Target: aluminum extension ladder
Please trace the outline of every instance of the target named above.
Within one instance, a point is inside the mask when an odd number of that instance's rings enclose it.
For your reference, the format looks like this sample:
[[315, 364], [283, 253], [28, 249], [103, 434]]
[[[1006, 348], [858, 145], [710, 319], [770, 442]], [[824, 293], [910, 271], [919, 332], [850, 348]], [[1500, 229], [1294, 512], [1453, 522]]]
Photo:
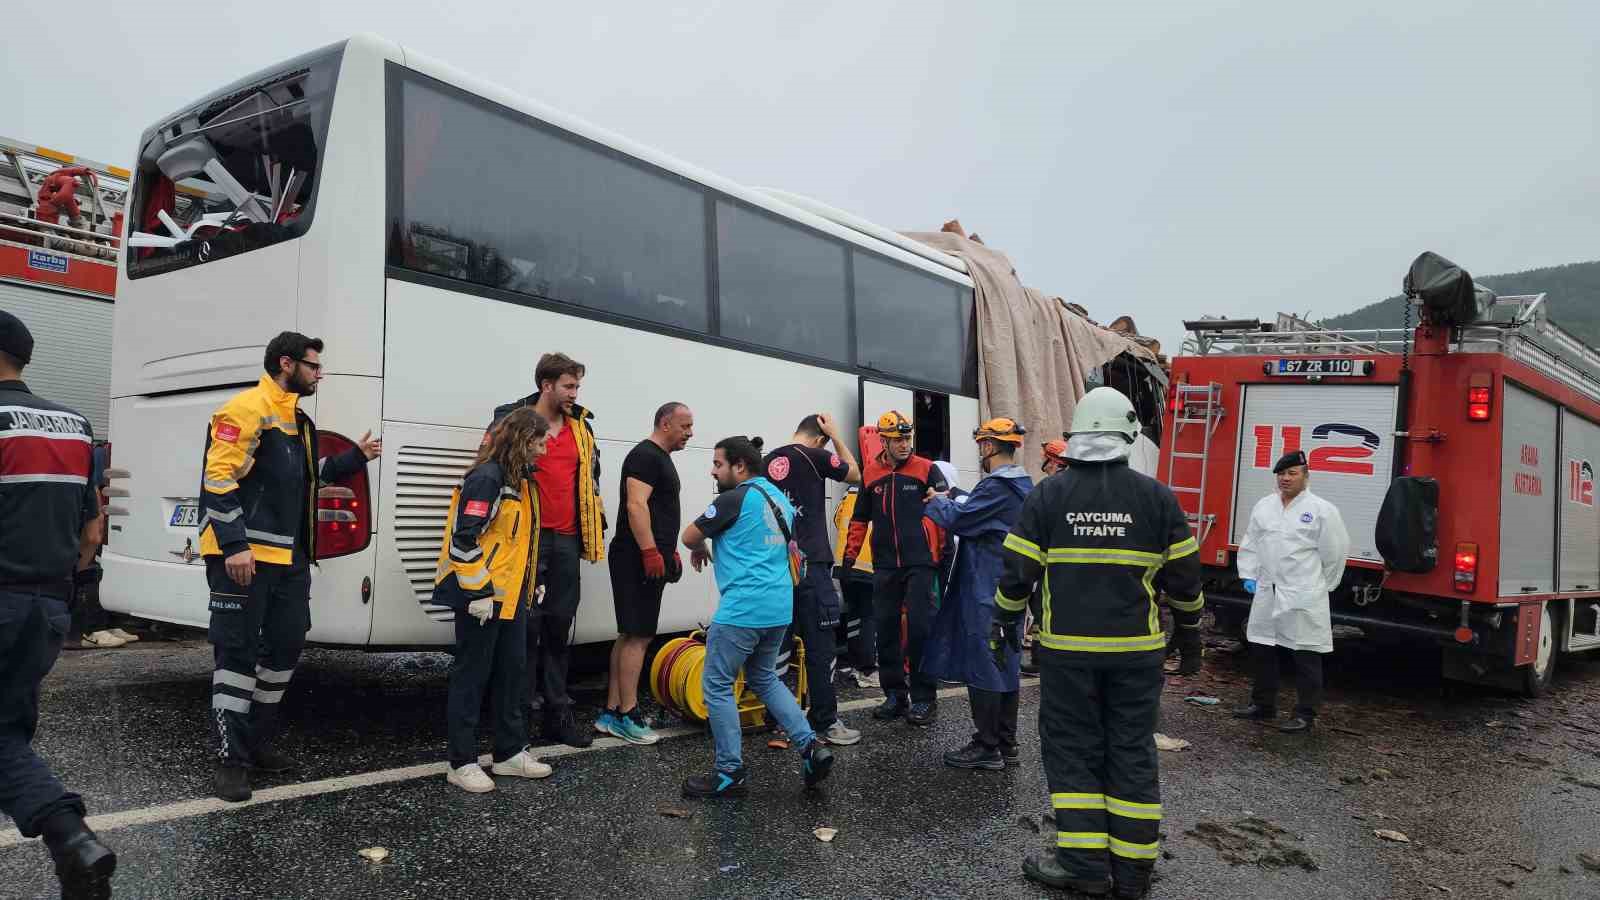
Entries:
[[[1222, 400], [1222, 385], [1213, 382], [1205, 384], [1177, 383], [1174, 394], [1174, 425], [1166, 484], [1177, 495], [1198, 543], [1203, 545], [1216, 522], [1217, 514], [1205, 512], [1204, 502], [1208, 480], [1208, 463], [1212, 440], [1226, 413]], [[1201, 427], [1199, 452], [1180, 450], [1182, 436], [1186, 425]], [[1197, 460], [1199, 469], [1198, 483], [1180, 481], [1178, 460]], [[1194, 511], [1189, 511], [1184, 495], [1194, 495]]]

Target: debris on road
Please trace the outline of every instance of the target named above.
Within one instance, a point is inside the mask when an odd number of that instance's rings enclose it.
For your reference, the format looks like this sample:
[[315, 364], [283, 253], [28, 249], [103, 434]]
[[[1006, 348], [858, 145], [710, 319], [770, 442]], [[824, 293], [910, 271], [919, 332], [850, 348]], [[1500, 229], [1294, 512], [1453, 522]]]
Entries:
[[1593, 872], [1600, 872], [1600, 852], [1580, 852], [1577, 856], [1578, 862], [1586, 869]]
[[1526, 872], [1531, 873], [1535, 872], [1538, 867], [1536, 863], [1519, 861], [1520, 860], [1511, 860], [1510, 864], [1515, 867], [1521, 869]]
[[1596, 790], [1600, 790], [1600, 782], [1571, 775], [1565, 775], [1562, 780], [1567, 783], [1582, 787]]
[[1428, 886], [1432, 889], [1447, 894], [1452, 894], [1454, 893], [1452, 889], [1441, 884], [1430, 883]]
[[1030, 829], [1036, 834], [1041, 832], [1040, 823], [1030, 816], [1024, 816], [1019, 818], [1019, 823], [1025, 827]]
[[1344, 727], [1336, 726], [1332, 726], [1328, 729], [1338, 733], [1359, 737], [1368, 737], [1366, 732]]
[[1186, 703], [1202, 706], [1215, 706], [1220, 704], [1221, 700], [1215, 697], [1204, 695], [1191, 695], [1184, 698]]
[[1387, 841], [1402, 843], [1411, 843], [1411, 839], [1402, 832], [1388, 829], [1380, 829], [1374, 831], [1375, 836]]
[[831, 843], [838, 834], [838, 829], [825, 826], [821, 826], [814, 829], [813, 833], [819, 841], [826, 843]]
[[681, 807], [671, 806], [663, 806], [658, 809], [658, 813], [664, 817], [684, 819], [692, 818], [693, 813], [689, 810]]
[[1193, 745], [1188, 740], [1173, 738], [1161, 733], [1156, 733], [1154, 736], [1157, 749], [1161, 751], [1179, 752], [1189, 748]]
[[387, 859], [390, 855], [390, 851], [383, 847], [379, 847], [375, 846], [362, 849], [357, 854], [372, 863], [380, 863]]
[[1269, 821], [1253, 816], [1248, 816], [1227, 824], [1203, 820], [1184, 834], [1214, 849], [1223, 860], [1235, 866], [1255, 865], [1267, 868], [1284, 868], [1297, 867], [1307, 871], [1318, 871], [1320, 867], [1314, 858], [1298, 845], [1302, 839]]
[[1514, 888], [1517, 882], [1514, 879], [1505, 877], [1497, 877], [1496, 881], [1503, 886], [1507, 888]]

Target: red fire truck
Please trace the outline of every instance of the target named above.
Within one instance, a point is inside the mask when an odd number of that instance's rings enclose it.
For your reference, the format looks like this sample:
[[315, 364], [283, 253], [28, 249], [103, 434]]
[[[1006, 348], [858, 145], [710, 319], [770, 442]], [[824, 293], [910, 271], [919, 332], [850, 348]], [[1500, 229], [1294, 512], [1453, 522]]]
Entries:
[[1600, 649], [1600, 509], [1596, 506], [1595, 467], [1600, 461], [1600, 355], [1546, 318], [1542, 295], [1498, 297], [1472, 284], [1468, 274], [1433, 254], [1423, 254], [1408, 277], [1408, 315], [1419, 318], [1415, 328], [1336, 332], [1243, 320], [1191, 320], [1184, 354], [1174, 360], [1159, 474], [1175, 491], [1190, 517], [1207, 571], [1206, 593], [1222, 627], [1238, 629], [1251, 601], [1237, 576], [1234, 557], [1255, 502], [1275, 488], [1270, 466], [1284, 452], [1300, 448], [1308, 454], [1312, 491], [1339, 506], [1353, 542], [1346, 573], [1332, 600], [1332, 622], [1359, 628], [1372, 639], [1424, 642], [1442, 647], [1445, 677], [1539, 693], [1549, 684], [1558, 654]]
[[22, 319], [33, 333], [37, 350], [26, 375], [30, 388], [89, 417], [97, 438], [106, 438], [109, 424], [110, 366], [113, 308], [128, 170], [0, 136], [0, 307]]

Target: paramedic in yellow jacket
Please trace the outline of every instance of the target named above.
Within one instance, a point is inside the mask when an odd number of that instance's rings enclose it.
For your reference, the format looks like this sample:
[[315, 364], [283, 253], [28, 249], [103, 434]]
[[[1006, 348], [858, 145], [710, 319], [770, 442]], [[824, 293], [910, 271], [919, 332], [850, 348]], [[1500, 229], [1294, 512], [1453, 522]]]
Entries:
[[210, 717], [219, 740], [214, 788], [219, 798], [237, 803], [250, 799], [248, 768], [277, 773], [293, 767], [293, 762], [271, 748], [277, 714], [309, 630], [310, 565], [315, 561], [317, 487], [349, 478], [382, 453], [382, 443], [367, 433], [348, 452], [322, 460], [316, 426], [298, 406], [299, 398], [314, 394], [322, 375], [321, 340], [286, 331], [269, 342], [264, 357], [265, 374], [256, 386], [234, 396], [212, 415], [206, 438], [199, 506], [200, 551], [205, 560], [210, 591], [209, 638], [215, 649]]
[[[837, 645], [846, 648], [846, 663], [841, 663], [841, 668], [849, 667], [858, 686], [876, 688], [880, 686], [877, 670], [875, 619], [872, 612], [873, 574], [869, 527], [868, 539], [864, 540], [858, 557], [850, 570], [836, 565], [834, 572], [840, 586], [844, 610], [840, 626], [844, 633]], [[851, 520], [860, 489], [858, 485], [851, 485], [838, 506], [834, 516], [836, 558], [841, 558], [847, 542]]]
[[523, 710], [527, 683], [527, 621], [534, 603], [541, 522], [539, 496], [532, 480], [537, 460], [546, 453], [548, 422], [531, 407], [522, 407], [502, 419], [452, 497], [437, 568], [433, 603], [455, 610], [456, 653], [450, 672], [447, 707], [449, 758], [448, 782], [474, 794], [492, 791], [496, 785], [478, 764], [477, 730], [485, 691], [491, 695], [493, 774], [506, 776], [544, 779], [553, 769], [535, 758], [529, 748]]

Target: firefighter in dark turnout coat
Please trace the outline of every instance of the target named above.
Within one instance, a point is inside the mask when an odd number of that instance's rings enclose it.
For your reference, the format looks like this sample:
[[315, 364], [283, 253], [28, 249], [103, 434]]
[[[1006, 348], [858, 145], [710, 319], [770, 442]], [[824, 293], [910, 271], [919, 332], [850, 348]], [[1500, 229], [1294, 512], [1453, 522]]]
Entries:
[[1036, 585], [1043, 584], [1043, 616], [1036, 651], [1041, 676], [1040, 727], [1042, 753], [1058, 831], [1055, 855], [1026, 859], [1023, 870], [1036, 882], [1090, 894], [1134, 898], [1146, 894], [1156, 858], [1162, 815], [1154, 734], [1159, 713], [1166, 639], [1160, 624], [1153, 580], [1161, 576], [1179, 629], [1177, 641], [1185, 656], [1199, 657], [1199, 619], [1204, 605], [1197, 546], [1176, 497], [1167, 487], [1129, 468], [1127, 461], [1139, 426], [1130, 401], [1112, 388], [1097, 388], [1079, 401], [1067, 447], [1070, 467], [1040, 483], [1025, 501], [1020, 520], [1005, 541], [1005, 570], [998, 585], [996, 637], [1019, 645], [1021, 616]]

